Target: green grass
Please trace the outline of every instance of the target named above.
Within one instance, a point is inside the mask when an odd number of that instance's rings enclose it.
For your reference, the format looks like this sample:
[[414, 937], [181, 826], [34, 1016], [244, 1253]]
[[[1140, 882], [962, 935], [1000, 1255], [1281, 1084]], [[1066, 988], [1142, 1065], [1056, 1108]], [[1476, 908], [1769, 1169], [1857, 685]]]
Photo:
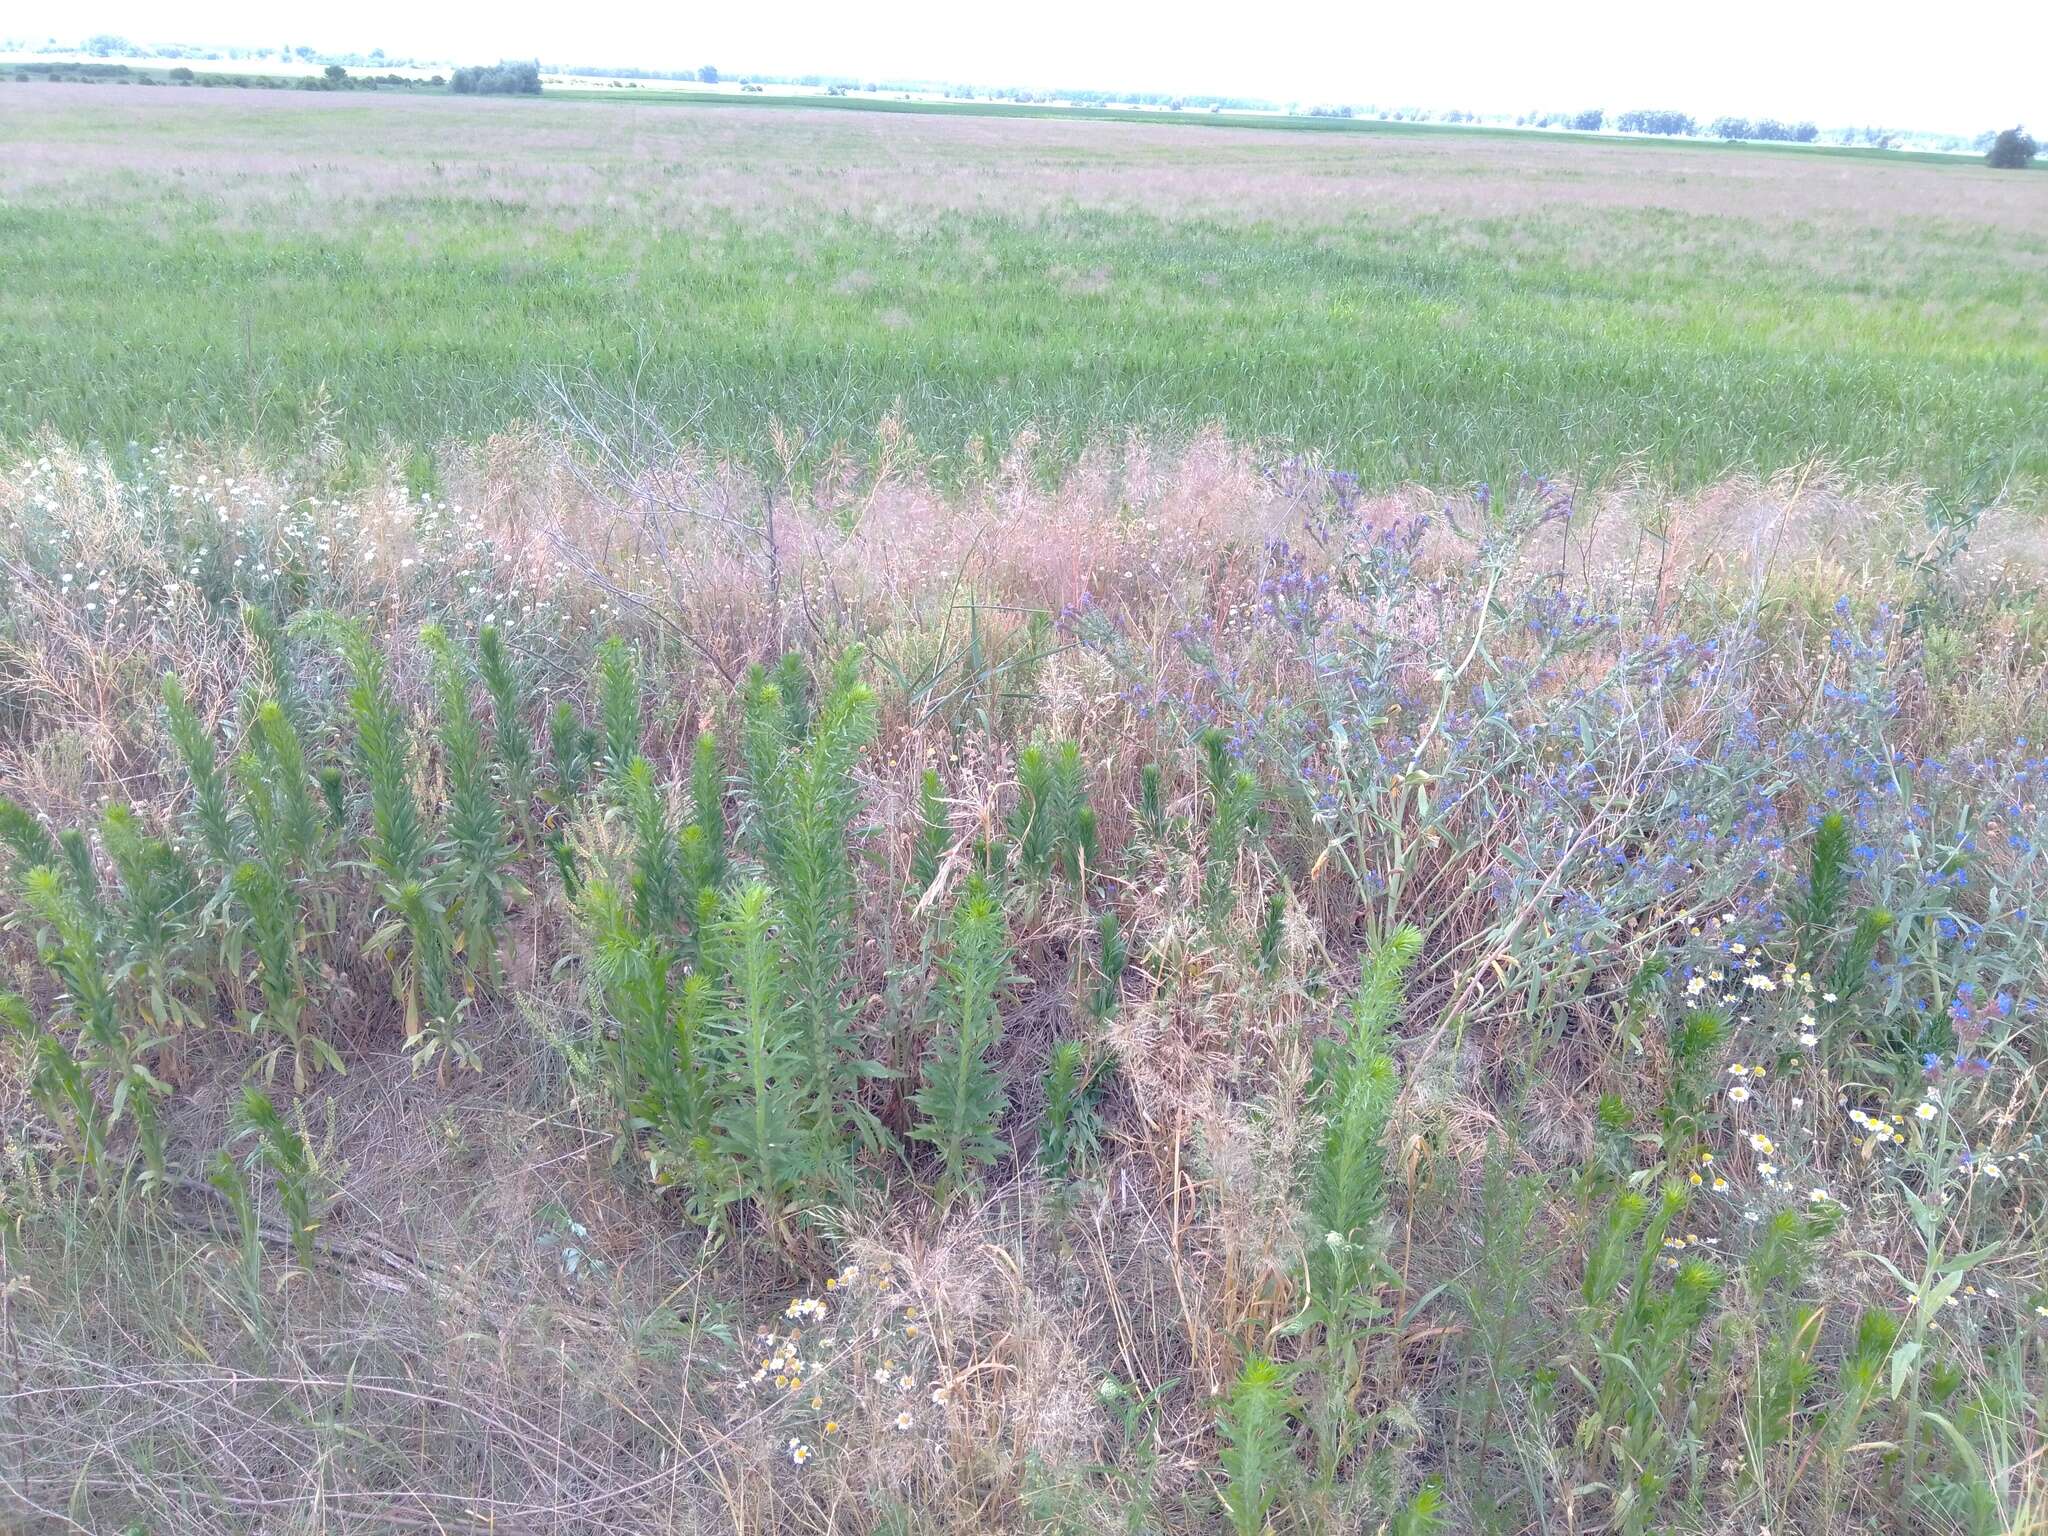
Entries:
[[1956, 496], [2037, 498], [2048, 471], [2042, 399], [2048, 232], [2004, 177], [1973, 167], [1840, 162], [1745, 149], [1551, 141], [1503, 150], [1496, 139], [1444, 134], [1179, 134], [1138, 124], [800, 112], [564, 102], [318, 101], [263, 95], [162, 105], [162, 92], [0, 86], [0, 152], [23, 164], [90, 165], [95, 179], [0, 179], [0, 440], [24, 441], [41, 427], [105, 443], [199, 434], [290, 447], [328, 410], [343, 441], [366, 452], [482, 435], [530, 413], [549, 368], [627, 380], [719, 451], [762, 453], [771, 415], [823, 445], [864, 441], [890, 411], [941, 461], [1035, 426], [1054, 461], [1107, 432], [1189, 432], [1211, 423], [1358, 471], [1368, 482], [1461, 485], [1528, 472], [1599, 480], [1634, 465], [1683, 487], [1827, 456]]

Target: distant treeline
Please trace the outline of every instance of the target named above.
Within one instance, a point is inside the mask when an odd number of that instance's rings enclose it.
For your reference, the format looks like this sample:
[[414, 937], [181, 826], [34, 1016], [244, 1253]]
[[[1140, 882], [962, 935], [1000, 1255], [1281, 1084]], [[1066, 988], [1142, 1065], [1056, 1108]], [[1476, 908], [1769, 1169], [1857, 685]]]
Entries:
[[418, 78], [396, 74], [352, 74], [339, 65], [328, 65], [322, 74], [309, 76], [200, 70], [181, 65], [159, 69], [96, 61], [71, 63], [22, 62], [9, 67], [16, 83], [35, 81], [124, 84], [205, 88], [333, 90], [436, 90], [448, 84], [444, 75]]

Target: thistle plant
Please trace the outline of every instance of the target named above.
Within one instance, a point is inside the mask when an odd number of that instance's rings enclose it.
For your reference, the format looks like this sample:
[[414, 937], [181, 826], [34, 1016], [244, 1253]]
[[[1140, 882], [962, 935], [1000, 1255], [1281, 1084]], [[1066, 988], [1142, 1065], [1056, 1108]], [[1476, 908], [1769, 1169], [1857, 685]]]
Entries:
[[[854, 868], [849, 844], [860, 804], [852, 773], [859, 754], [875, 736], [878, 712], [872, 692], [858, 680], [859, 653], [851, 652], [840, 661], [814, 717], [793, 715], [780, 685], [759, 683], [747, 701], [744, 742], [761, 855], [782, 902], [791, 1001], [800, 1022], [809, 1120], [829, 1142], [843, 1140], [850, 1124], [876, 1146], [885, 1134], [857, 1101], [858, 1082], [883, 1070], [861, 1053], [846, 995], [854, 952]], [[790, 733], [800, 718], [812, 728], [799, 740]]]
[[632, 763], [641, 756], [642, 722], [639, 669], [634, 654], [619, 636], [610, 636], [598, 646], [596, 677], [602, 736], [602, 761], [605, 779], [616, 791], [622, 788]]
[[1667, 1494], [1679, 1462], [1685, 1414], [1693, 1395], [1687, 1373], [1693, 1342], [1725, 1278], [1719, 1266], [1685, 1251], [1691, 1245], [1669, 1234], [1685, 1203], [1683, 1188], [1673, 1182], [1654, 1204], [1633, 1191], [1618, 1198], [1589, 1253], [1582, 1290], [1594, 1332], [1595, 1375], [1579, 1374], [1593, 1395], [1593, 1411], [1581, 1428], [1581, 1442], [1613, 1480], [1607, 1483], [1618, 1528], [1631, 1534], [1646, 1531]]
[[1236, 864], [1247, 839], [1263, 822], [1256, 778], [1233, 758], [1227, 733], [1212, 727], [1201, 736], [1201, 774], [1208, 817], [1203, 855], [1203, 906], [1211, 921], [1221, 921], [1234, 905]]
[[1052, 765], [1045, 746], [1035, 744], [1025, 748], [1018, 757], [1018, 797], [1008, 823], [1015, 867], [1027, 874], [1041, 879], [1049, 870], [1061, 830], [1051, 803], [1054, 796]]
[[635, 757], [619, 781], [616, 789], [632, 828], [632, 884], [634, 924], [639, 932], [673, 943], [688, 913], [689, 901], [681, 859], [681, 847], [664, 791], [655, 783], [651, 766], [644, 758]]
[[690, 1193], [693, 1217], [703, 1222], [714, 1218], [723, 1192], [714, 1161], [713, 1097], [704, 1065], [704, 1038], [717, 1002], [712, 977], [701, 969], [675, 981], [675, 957], [662, 936], [644, 931], [612, 884], [591, 880], [582, 891], [579, 908], [591, 948], [593, 973], [617, 1031], [614, 1083], [629, 1134], [647, 1134], [649, 1175], [657, 1185], [678, 1184]]
[[1129, 942], [1114, 911], [1105, 909], [1097, 919], [1096, 977], [1086, 1000], [1087, 1014], [1099, 1024], [1107, 1019], [1115, 1012], [1122, 995], [1123, 980], [1129, 966]]
[[248, 1015], [246, 1022], [252, 1032], [275, 1032], [284, 1038], [265, 1058], [266, 1075], [274, 1077], [277, 1060], [287, 1046], [291, 1050], [294, 1086], [303, 1090], [312, 1072], [327, 1068], [341, 1074], [346, 1070], [337, 1052], [321, 1037], [303, 1026], [308, 1001], [304, 989], [302, 949], [305, 943], [299, 908], [288, 876], [266, 861], [247, 860], [236, 870], [231, 885], [242, 916], [232, 954], [245, 942], [256, 961], [256, 982], [262, 1005]]
[[26, 1085], [32, 1100], [54, 1124], [69, 1130], [86, 1165], [98, 1167], [105, 1160], [105, 1141], [100, 1112], [87, 1069], [56, 1033], [38, 1026], [25, 1000], [15, 993], [0, 993], [0, 1022], [20, 1038], [30, 1055]]
[[129, 806], [110, 806], [102, 820], [102, 842], [118, 874], [121, 890], [114, 937], [119, 953], [117, 979], [130, 990], [143, 1022], [154, 1033], [201, 1025], [206, 1021], [195, 1002], [207, 982], [193, 963], [203, 899], [190, 865], [166, 840], [145, 834]]
[[1030, 879], [1041, 881], [1054, 875], [1078, 885], [1096, 860], [1096, 815], [1088, 800], [1079, 745], [1067, 740], [1050, 746], [1034, 743], [1018, 756], [1018, 799], [1009, 821], [1016, 870]]
[[724, 777], [717, 738], [709, 730], [700, 733], [693, 748], [691, 782], [691, 820], [684, 835], [696, 834], [687, 846], [684, 861], [686, 888], [695, 891], [718, 888], [725, 879], [728, 857], [724, 802]]
[[1086, 1171], [1099, 1154], [1102, 1120], [1098, 1107], [1100, 1064], [1091, 1063], [1086, 1046], [1078, 1040], [1062, 1040], [1053, 1045], [1043, 1082], [1046, 1102], [1039, 1140], [1039, 1165], [1053, 1179], [1067, 1179]]
[[1259, 926], [1257, 941], [1258, 967], [1260, 975], [1271, 977], [1278, 967], [1286, 906], [1285, 892], [1275, 891], [1269, 895]]
[[324, 872], [328, 820], [315, 796], [316, 781], [310, 770], [298, 727], [276, 699], [262, 699], [253, 712], [249, 745], [236, 764], [258, 843], [271, 856], [288, 862], [306, 883], [317, 886]]
[[1420, 931], [1404, 926], [1391, 933], [1367, 959], [1342, 1040], [1323, 1043], [1313, 1080], [1312, 1099], [1323, 1116], [1324, 1127], [1308, 1200], [1307, 1312], [1333, 1340], [1354, 1338], [1356, 1326], [1381, 1314], [1371, 1288], [1385, 1270], [1383, 1225], [1387, 1200], [1384, 1139], [1397, 1085], [1389, 1043], [1403, 1003], [1403, 976], [1421, 952]]
[[443, 1074], [449, 1059], [479, 1071], [482, 1064], [473, 1047], [461, 1040], [457, 1029], [468, 999], [458, 995], [450, 939], [451, 925], [438, 888], [415, 879], [387, 889], [386, 902], [397, 919], [372, 939], [369, 947], [390, 952], [395, 949], [396, 929], [402, 924], [410, 949], [400, 971], [399, 986], [406, 1005], [406, 1043], [416, 1072], [438, 1061]]
[[584, 724], [571, 704], [563, 700], [549, 716], [551, 801], [557, 808], [565, 810], [572, 806], [582, 793], [600, 748], [600, 735]]
[[215, 738], [199, 719], [176, 676], [166, 672], [162, 682], [165, 722], [175, 751], [184, 768], [192, 790], [191, 821], [209, 861], [211, 872], [224, 883], [241, 861], [241, 847], [229, 782], [219, 764]]
[[[146, 1066], [144, 1058], [159, 1042], [153, 1037], [132, 1037], [121, 1016], [115, 962], [107, 947], [103, 913], [81, 893], [73, 870], [44, 865], [29, 870], [23, 880], [23, 905], [40, 925], [36, 943], [43, 963], [60, 985], [59, 1006], [80, 1031], [87, 1050], [77, 1064], [86, 1072], [102, 1074], [111, 1090], [104, 1128], [111, 1130], [125, 1118], [133, 1122], [149, 1174], [160, 1181], [164, 1173], [163, 1149], [153, 1100], [169, 1090]], [[68, 1063], [53, 1054], [40, 1057], [39, 1066], [51, 1073], [51, 1085], [75, 1108], [78, 1103]], [[95, 1139], [81, 1122], [82, 1138], [91, 1150]]]
[[734, 893], [725, 905], [719, 939], [725, 982], [707, 1048], [721, 1096], [712, 1117], [716, 1153], [735, 1196], [751, 1199], [764, 1229], [785, 1249], [795, 1244], [795, 1201], [804, 1183], [823, 1172], [831, 1151], [806, 1123], [806, 1042], [803, 1019], [790, 994], [790, 973], [777, 929], [782, 919], [769, 886], [756, 880]]
[[1287, 1419], [1293, 1405], [1279, 1368], [1271, 1359], [1255, 1355], [1246, 1360], [1231, 1391], [1220, 1400], [1217, 1418], [1221, 1447], [1218, 1460], [1225, 1480], [1220, 1499], [1234, 1536], [1263, 1536], [1273, 1511], [1294, 1479], [1295, 1467], [1289, 1444]]
[[443, 874], [454, 908], [454, 929], [468, 969], [487, 983], [496, 981], [499, 937], [508, 904], [522, 893], [512, 872], [514, 858], [509, 826], [493, 785], [481, 727], [473, 711], [466, 661], [439, 626], [428, 625], [421, 635], [432, 656], [442, 758], [447, 784], [447, 841]]
[[557, 814], [550, 821], [544, 840], [567, 894], [573, 899], [579, 890], [580, 876], [560, 820], [572, 812], [584, 789], [599, 748], [599, 735], [585, 725], [568, 702], [563, 700], [552, 713], [549, 724], [551, 785], [545, 798]]
[[1140, 772], [1140, 792], [1138, 812], [1138, 830], [1144, 845], [1153, 850], [1163, 850], [1168, 842], [1171, 830], [1164, 800], [1161, 771], [1157, 763], [1148, 761], [1142, 765]]
[[247, 1175], [225, 1148], [218, 1152], [207, 1170], [206, 1181], [227, 1203], [234, 1218], [239, 1242], [238, 1271], [243, 1286], [245, 1302], [253, 1316], [259, 1314], [262, 1306], [261, 1266], [262, 1260], [260, 1219]]
[[[1830, 1522], [1845, 1493], [1846, 1459], [1858, 1441], [1865, 1418], [1886, 1393], [1896, 1398], [1903, 1372], [1891, 1364], [1898, 1356], [1902, 1330], [1899, 1318], [1887, 1312], [1872, 1310], [1860, 1314], [1853, 1339], [1837, 1369], [1832, 1403], [1814, 1445], [1807, 1451], [1799, 1470], [1803, 1471], [1816, 1451], [1823, 1457], [1818, 1509], [1824, 1523]], [[1905, 1367], [1909, 1371], [1915, 1360], [1906, 1358]]]
[[933, 769], [926, 769], [921, 776], [917, 822], [910, 863], [909, 893], [914, 901], [921, 901], [937, 884], [943, 858], [952, 841], [950, 819], [939, 775]]
[[478, 670], [492, 706], [492, 744], [506, 799], [513, 808], [525, 844], [532, 843], [531, 807], [537, 786], [538, 764], [534, 743], [525, 721], [526, 685], [495, 626], [485, 625], [478, 634]]
[[1744, 1432], [1752, 1474], [1761, 1479], [1767, 1455], [1791, 1435], [1796, 1417], [1820, 1371], [1815, 1357], [1825, 1310], [1800, 1299], [1816, 1245], [1834, 1226], [1835, 1206], [1810, 1202], [1806, 1207], [1780, 1209], [1763, 1222], [1756, 1242], [1743, 1261], [1741, 1277], [1764, 1332], [1760, 1359], [1744, 1403]]
[[311, 710], [291, 665], [289, 637], [269, 609], [258, 603], [244, 603], [240, 611], [249, 640], [259, 693], [277, 702], [295, 732], [303, 737], [311, 727]]
[[931, 1040], [912, 1103], [919, 1117], [910, 1134], [933, 1148], [941, 1163], [940, 1194], [946, 1201], [974, 1187], [982, 1168], [995, 1163], [1004, 1146], [996, 1132], [1008, 1099], [990, 1058], [1001, 1032], [999, 1003], [1007, 979], [1009, 956], [1003, 912], [980, 876], [969, 879], [951, 910], [934, 1002]]
[[[1873, 906], [1857, 914], [1845, 937], [1838, 932], [1848, 912], [1852, 858], [1848, 825], [1841, 813], [1831, 813], [1821, 818], [1813, 835], [1805, 885], [1786, 900], [1787, 916], [1795, 928], [1799, 971], [1828, 977], [1824, 991], [1834, 999], [1828, 1006], [1834, 1034], [1849, 1015], [1849, 1001], [1865, 987], [1878, 946], [1893, 924], [1891, 912]], [[1831, 972], [1826, 964], [1832, 951], [1834, 962]]]
[[391, 887], [426, 879], [434, 839], [417, 803], [410, 775], [410, 735], [404, 712], [391, 692], [386, 661], [362, 624], [331, 621], [330, 626], [354, 680], [346, 701], [355, 730], [355, 749], [358, 765], [369, 790], [371, 829], [367, 850], [371, 864]]
[[29, 868], [56, 864], [58, 857], [55, 841], [34, 814], [10, 799], [0, 796], [0, 847], [10, 853], [17, 881]]
[[268, 1096], [251, 1087], [245, 1091], [234, 1120], [237, 1136], [254, 1140], [253, 1158], [270, 1171], [280, 1205], [286, 1217], [299, 1265], [310, 1270], [314, 1256], [316, 1169], [302, 1132], [285, 1120]]

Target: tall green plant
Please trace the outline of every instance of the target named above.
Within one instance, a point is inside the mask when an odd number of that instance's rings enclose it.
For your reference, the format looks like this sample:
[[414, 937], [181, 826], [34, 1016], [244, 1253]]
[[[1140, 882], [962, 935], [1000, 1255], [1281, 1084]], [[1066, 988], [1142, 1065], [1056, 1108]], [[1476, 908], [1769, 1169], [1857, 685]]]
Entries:
[[672, 820], [667, 797], [654, 780], [652, 768], [644, 758], [634, 758], [618, 785], [618, 792], [633, 829], [632, 880], [634, 922], [639, 931], [673, 942], [689, 912], [690, 897], [686, 889], [680, 841]]
[[1009, 954], [1002, 911], [981, 877], [970, 878], [951, 910], [935, 1001], [931, 1042], [922, 1070], [922, 1085], [911, 1098], [919, 1117], [910, 1134], [933, 1148], [941, 1162], [940, 1192], [947, 1200], [973, 1187], [981, 1170], [998, 1159], [1003, 1145], [996, 1132], [1008, 1099], [990, 1058], [1000, 1035], [999, 999], [1007, 978]]
[[213, 877], [224, 883], [241, 861], [240, 843], [228, 778], [219, 765], [216, 741], [190, 704], [182, 684], [174, 674], [166, 673], [162, 682], [165, 723], [176, 754], [184, 768], [192, 791], [191, 822], [207, 855]]
[[522, 895], [512, 872], [514, 858], [510, 827], [493, 783], [481, 726], [473, 710], [467, 663], [441, 627], [429, 624], [421, 635], [432, 656], [440, 741], [448, 795], [446, 877], [454, 907], [453, 922], [468, 969], [488, 983], [496, 980], [500, 932], [509, 902]]
[[285, 1120], [268, 1096], [251, 1087], [245, 1092], [234, 1121], [238, 1136], [255, 1140], [254, 1158], [270, 1170], [278, 1198], [288, 1223], [296, 1256], [301, 1266], [310, 1269], [314, 1258], [316, 1171], [310, 1150], [300, 1130]]
[[1270, 1516], [1294, 1480], [1296, 1469], [1289, 1447], [1287, 1418], [1293, 1403], [1278, 1366], [1265, 1356], [1253, 1356], [1247, 1360], [1230, 1392], [1219, 1402], [1218, 1428], [1222, 1443], [1219, 1460], [1226, 1481], [1219, 1497], [1235, 1536], [1260, 1536], [1267, 1529]]
[[339, 1073], [346, 1071], [338, 1054], [326, 1040], [305, 1027], [308, 998], [305, 991], [301, 913], [288, 876], [269, 861], [247, 860], [235, 871], [231, 886], [241, 913], [234, 954], [244, 942], [256, 959], [256, 982], [261, 1004], [245, 1020], [252, 1032], [273, 1031], [284, 1038], [265, 1058], [266, 1072], [274, 1076], [276, 1063], [286, 1046], [292, 1055], [294, 1085], [303, 1090], [311, 1073], [325, 1067]]
[[33, 1017], [26, 1001], [14, 993], [0, 993], [0, 1022], [19, 1037], [30, 1055], [26, 1085], [33, 1101], [53, 1123], [73, 1134], [79, 1151], [88, 1166], [99, 1166], [105, 1159], [105, 1141], [100, 1110], [87, 1069], [55, 1032], [42, 1028]]
[[632, 763], [641, 756], [642, 721], [640, 676], [636, 656], [619, 636], [610, 636], [598, 646], [596, 676], [602, 735], [602, 760], [606, 781], [616, 789], [622, 788]]
[[1654, 1204], [1633, 1191], [1618, 1197], [1589, 1251], [1582, 1288], [1593, 1351], [1592, 1370], [1576, 1372], [1593, 1395], [1592, 1413], [1582, 1427], [1582, 1442], [1608, 1477], [1617, 1526], [1632, 1535], [1647, 1530], [1662, 1510], [1680, 1462], [1687, 1410], [1693, 1399], [1689, 1366], [1694, 1340], [1725, 1278], [1721, 1269], [1669, 1234], [1686, 1201], [1683, 1188], [1672, 1182]]
[[1353, 1325], [1381, 1311], [1371, 1289], [1385, 1270], [1384, 1222], [1387, 1200], [1384, 1141], [1397, 1085], [1389, 1044], [1404, 998], [1403, 976], [1421, 952], [1420, 931], [1406, 925], [1393, 931], [1367, 959], [1343, 1038], [1320, 1047], [1311, 1096], [1323, 1117], [1324, 1127], [1308, 1200], [1308, 1313], [1330, 1331], [1348, 1335]]
[[1226, 732], [1213, 727], [1201, 735], [1201, 773], [1208, 817], [1203, 858], [1203, 905], [1212, 922], [1227, 917], [1235, 901], [1235, 874], [1239, 855], [1249, 836], [1263, 824], [1257, 779], [1234, 759]]
[[721, 1098], [712, 1116], [717, 1154], [737, 1196], [751, 1199], [765, 1229], [784, 1247], [794, 1246], [796, 1196], [808, 1178], [824, 1171], [826, 1149], [805, 1117], [807, 1061], [802, 1016], [790, 997], [790, 972], [777, 931], [783, 920], [770, 888], [757, 880], [735, 892], [726, 904], [719, 941], [726, 981], [709, 1043]]
[[355, 730], [355, 756], [369, 792], [371, 827], [367, 848], [370, 863], [391, 887], [426, 879], [435, 839], [414, 794], [410, 772], [410, 734], [405, 714], [391, 690], [386, 659], [361, 623], [324, 616], [322, 626], [330, 633], [353, 677], [346, 704]]
[[485, 625], [478, 635], [478, 669], [492, 706], [492, 742], [507, 799], [528, 846], [532, 840], [531, 808], [538, 781], [538, 761], [533, 738], [525, 721], [526, 684], [495, 626]]
[[675, 954], [661, 936], [643, 931], [616, 889], [605, 881], [586, 883], [578, 905], [591, 946], [593, 971], [617, 1031], [614, 1082], [629, 1133], [647, 1134], [649, 1174], [658, 1185], [678, 1184], [691, 1193], [694, 1215], [703, 1220], [714, 1215], [723, 1194], [714, 1159], [713, 1095], [706, 1070], [703, 1041], [717, 1000], [711, 975], [701, 969], [675, 980]]
[[1100, 1151], [1101, 1117], [1095, 1103], [1099, 1093], [1100, 1066], [1090, 1062], [1086, 1046], [1076, 1039], [1056, 1042], [1049, 1056], [1044, 1083], [1046, 1102], [1039, 1143], [1039, 1161], [1046, 1174], [1055, 1179], [1068, 1178], [1085, 1171]]
[[118, 874], [121, 890], [113, 941], [117, 952], [117, 979], [129, 989], [145, 1025], [156, 1032], [198, 1026], [206, 1022], [197, 1002], [206, 981], [194, 958], [204, 900], [188, 862], [165, 840], [145, 834], [129, 806], [110, 805], [102, 819], [102, 842]]
[[[80, 1067], [103, 1074], [111, 1088], [105, 1127], [110, 1129], [126, 1118], [136, 1126], [137, 1141], [152, 1177], [160, 1180], [164, 1172], [163, 1150], [154, 1100], [169, 1089], [149, 1071], [144, 1059], [159, 1041], [132, 1035], [121, 1017], [115, 961], [108, 950], [102, 912], [80, 892], [74, 872], [45, 865], [28, 870], [23, 883], [23, 904], [39, 923], [38, 946], [41, 959], [60, 985], [59, 1004], [79, 1029], [88, 1048]], [[65, 1064], [52, 1055], [45, 1062], [57, 1079], [66, 1078]], [[71, 1092], [60, 1082], [67, 1100]]]
[[878, 711], [872, 692], [858, 680], [859, 654], [851, 651], [835, 669], [805, 738], [792, 737], [794, 720], [781, 685], [757, 683], [747, 702], [744, 742], [762, 856], [783, 905], [791, 1001], [800, 1022], [809, 1120], [829, 1142], [842, 1140], [851, 1124], [873, 1144], [882, 1141], [881, 1129], [857, 1102], [859, 1080], [884, 1070], [861, 1053], [847, 994], [856, 949], [854, 925], [854, 867], [850, 842], [861, 803], [852, 773], [861, 751], [874, 739]]
[[[461, 1039], [457, 1029], [468, 1000], [458, 992], [450, 939], [451, 925], [438, 888], [415, 879], [386, 890], [386, 901], [409, 940], [409, 952], [400, 972], [400, 988], [406, 1004], [407, 1044], [417, 1072], [439, 1060], [443, 1072], [449, 1058], [475, 1069], [482, 1065], [474, 1049]], [[388, 929], [372, 940], [372, 947], [392, 951], [396, 935]]]

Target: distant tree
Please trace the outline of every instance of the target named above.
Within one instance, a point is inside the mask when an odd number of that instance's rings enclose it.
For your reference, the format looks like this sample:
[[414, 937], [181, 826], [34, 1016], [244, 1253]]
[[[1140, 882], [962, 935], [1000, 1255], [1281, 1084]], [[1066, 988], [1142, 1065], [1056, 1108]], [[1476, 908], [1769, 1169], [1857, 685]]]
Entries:
[[720, 80], [720, 73], [716, 67], [708, 64], [699, 68], [697, 72], [697, 78], [699, 82], [707, 84], [717, 84]]
[[1695, 120], [1688, 114], [1669, 110], [1651, 110], [1637, 109], [1620, 114], [1616, 121], [1616, 128], [1622, 132], [1688, 136], [1696, 132]]
[[328, 64], [324, 71], [324, 77], [331, 88], [339, 88], [347, 82], [348, 76], [346, 69], [338, 64]]
[[451, 91], [458, 94], [539, 95], [541, 90], [537, 61], [504, 61], [495, 66], [463, 66], [454, 71], [449, 83]]
[[1588, 132], [1599, 132], [1605, 124], [1605, 114], [1603, 109], [1589, 109], [1578, 113], [1571, 118], [1569, 125], [1574, 130]]
[[2038, 153], [2038, 144], [2020, 125], [1999, 132], [1986, 156], [1986, 163], [1994, 168], [2011, 169], [2027, 169]]
[[189, 83], [195, 78], [194, 70], [186, 66], [178, 66], [168, 70], [168, 78], [172, 81], [182, 84]]
[[1723, 116], [1714, 120], [1709, 129], [1711, 136], [1730, 141], [1760, 137], [1755, 126], [1744, 118]]

